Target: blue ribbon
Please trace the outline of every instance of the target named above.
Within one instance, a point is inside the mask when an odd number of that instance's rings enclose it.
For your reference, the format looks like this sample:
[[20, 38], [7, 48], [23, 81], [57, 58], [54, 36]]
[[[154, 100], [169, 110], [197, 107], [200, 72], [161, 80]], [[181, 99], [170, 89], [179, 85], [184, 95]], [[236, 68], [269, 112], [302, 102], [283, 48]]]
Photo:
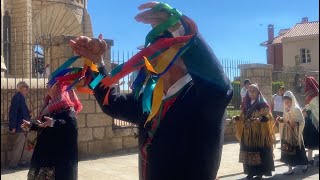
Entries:
[[141, 69], [138, 74], [132, 85], [132, 89], [133, 89], [135, 95], [135, 99], [137, 100], [140, 94], [140, 92], [144, 84], [145, 80], [147, 76], [146, 72], [144, 68], [141, 68]]
[[100, 74], [98, 74], [98, 76], [94, 78], [94, 80], [90, 83], [89, 87], [90, 85], [91, 89], [94, 89], [98, 84], [104, 77], [104, 75]]
[[121, 71], [122, 67], [125, 63], [124, 63], [122, 64], [121, 64], [115, 67], [110, 73], [111, 77], [112, 77]]
[[74, 70], [75, 69], [69, 68], [67, 69], [65, 69], [61, 71], [53, 78], [51, 78], [47, 84], [50, 86], [54, 85], [57, 81], [56, 82], [56, 77], [64, 76], [66, 74]]
[[50, 75], [50, 78], [55, 78], [58, 73], [66, 69], [78, 59], [81, 57], [79, 56], [74, 56], [70, 58], [64, 63], [55, 71]]

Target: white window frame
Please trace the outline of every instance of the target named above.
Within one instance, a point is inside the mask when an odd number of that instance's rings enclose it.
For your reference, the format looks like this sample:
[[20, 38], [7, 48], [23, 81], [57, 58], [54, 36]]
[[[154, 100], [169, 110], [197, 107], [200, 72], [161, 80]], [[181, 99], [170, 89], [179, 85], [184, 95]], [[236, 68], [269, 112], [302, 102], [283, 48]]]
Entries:
[[306, 48], [301, 48], [300, 51], [300, 60], [301, 64], [304, 64], [311, 63], [311, 57], [310, 50]]

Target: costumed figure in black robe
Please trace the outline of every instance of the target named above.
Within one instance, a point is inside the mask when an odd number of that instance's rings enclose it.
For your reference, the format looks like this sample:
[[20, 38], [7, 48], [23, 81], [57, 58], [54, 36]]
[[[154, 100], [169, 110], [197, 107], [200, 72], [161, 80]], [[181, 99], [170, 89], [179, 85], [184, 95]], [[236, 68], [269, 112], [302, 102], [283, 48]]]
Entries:
[[256, 84], [249, 85], [248, 91], [241, 106], [242, 110], [240, 116], [234, 117], [236, 128], [236, 136], [240, 143], [240, 154], [239, 161], [243, 163], [244, 173], [248, 175], [246, 178], [250, 180], [251, 179], [262, 179], [262, 175], [268, 176], [272, 176], [272, 173], [275, 169], [273, 157], [273, 150], [274, 134], [273, 130], [274, 120], [269, 106], [260, 91]]
[[[308, 149], [308, 160], [310, 165], [314, 165], [313, 150], [319, 150], [319, 85], [315, 78], [311, 76], [310, 76], [305, 79], [305, 93], [306, 97], [305, 106], [305, 126], [303, 134], [304, 136], [305, 147]], [[315, 163], [319, 166], [319, 160]]]
[[59, 83], [48, 89], [48, 94], [45, 99], [42, 109], [40, 112], [39, 120], [35, 122], [24, 121], [21, 127], [25, 130], [32, 130], [37, 131], [36, 143], [31, 161], [31, 163], [28, 174], [28, 180], [76, 180], [78, 172], [78, 143], [77, 145], [78, 134], [76, 114], [80, 112], [82, 108], [82, 106], [77, 96], [73, 90], [66, 91], [67, 86], [71, 84], [68, 83]]
[[[169, 40], [189, 35], [193, 36], [190, 46], [172, 65], [170, 69], [160, 76], [159, 82], [163, 78], [154, 88], [152, 100], [152, 104], [158, 102], [158, 111], [153, 114], [153, 104], [150, 112], [145, 112], [144, 105], [148, 103], [145, 99], [153, 86], [148, 86], [157, 80], [156, 75], [148, 70], [153, 65], [156, 71], [161, 71], [160, 64], [164, 61], [156, 59], [142, 67], [135, 82], [139, 79], [141, 74], [147, 72], [146, 76], [149, 77], [149, 81], [142, 81], [143, 86], [134, 93], [124, 94], [119, 94], [113, 86], [103, 86], [104, 80], [94, 88], [94, 95], [103, 111], [110, 116], [139, 125], [139, 180], [211, 180], [216, 178], [220, 163], [224, 136], [224, 112], [232, 97], [232, 87], [221, 65], [209, 46], [198, 32], [195, 23], [189, 18], [183, 15], [178, 22], [168, 28], [152, 40], [151, 45], [141, 50], [137, 55], [140, 55], [148, 50], [152, 51], [150, 47], [164, 40]], [[108, 80], [115, 78], [117, 73], [132, 62], [131, 60], [117, 68], [108, 74], [101, 60], [101, 56], [105, 51], [106, 44], [100, 35], [98, 39], [93, 39], [81, 36], [71, 41], [70, 45], [76, 53], [99, 64], [99, 71]], [[152, 25], [153, 31], [162, 29], [168, 24], [161, 24], [175, 18], [177, 10], [162, 3], [152, 2], [140, 5], [139, 10], [149, 9], [136, 16], [137, 21]], [[163, 91], [157, 91], [157, 87], [163, 87]], [[106, 94], [109, 103], [104, 103]], [[127, 73], [133, 72], [137, 69], [133, 69]], [[137, 88], [134, 82], [133, 89]], [[117, 78], [111, 82], [117, 82]]]
[[303, 131], [305, 124], [304, 118], [301, 110], [297, 101], [295, 97], [291, 91], [286, 91], [283, 98], [284, 106], [284, 114], [283, 118], [278, 116], [276, 122], [283, 123], [283, 127], [281, 135], [281, 157], [280, 161], [288, 165], [289, 169], [284, 175], [294, 175], [293, 167], [299, 165], [303, 166], [302, 170], [305, 174], [308, 169], [308, 161], [306, 155], [303, 137]]

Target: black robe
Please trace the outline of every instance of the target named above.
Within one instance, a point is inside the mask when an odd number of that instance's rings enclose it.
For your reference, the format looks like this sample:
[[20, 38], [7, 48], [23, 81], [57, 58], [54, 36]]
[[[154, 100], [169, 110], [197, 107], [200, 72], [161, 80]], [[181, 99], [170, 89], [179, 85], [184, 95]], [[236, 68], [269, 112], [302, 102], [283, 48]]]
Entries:
[[76, 180], [78, 172], [78, 148], [77, 141], [78, 135], [76, 118], [74, 116], [70, 116], [68, 110], [67, 110], [57, 114], [47, 115], [56, 120], [54, 126], [55, 127], [40, 128], [37, 124], [33, 123], [30, 130], [38, 130], [37, 141], [32, 157], [31, 162], [28, 174], [28, 180], [32, 180], [36, 179], [43, 180], [49, 179], [50, 180]]
[[313, 150], [319, 150], [319, 132], [314, 125], [312, 121], [311, 113], [310, 109], [308, 112], [307, 110], [307, 116], [305, 118], [305, 125], [303, 133], [303, 137], [305, 146], [305, 148]]
[[[184, 54], [182, 58], [193, 80], [185, 86], [173, 104], [162, 119], [150, 145], [147, 151], [146, 180], [175, 180], [179, 179], [188, 180], [211, 180], [216, 178], [220, 163], [223, 143], [224, 139], [224, 113], [226, 108], [232, 97], [232, 88], [229, 80], [223, 71], [223, 69], [218, 60], [200, 35], [195, 38], [195, 44]], [[109, 105], [103, 105], [103, 101], [108, 89], [101, 88], [99, 84], [94, 90], [94, 95], [102, 109], [105, 113], [115, 118], [134, 123], [139, 125], [139, 147], [141, 148], [148, 138], [148, 130], [150, 130], [150, 124], [145, 127], [143, 126], [149, 114], [143, 114], [141, 102], [142, 96], [138, 100], [134, 100], [134, 94], [117, 94], [115, 88], [112, 88], [109, 97]], [[140, 179], [142, 179], [141, 168], [142, 162], [140, 153], [139, 159]], [[106, 72], [105, 66], [98, 69], [101, 73]]]

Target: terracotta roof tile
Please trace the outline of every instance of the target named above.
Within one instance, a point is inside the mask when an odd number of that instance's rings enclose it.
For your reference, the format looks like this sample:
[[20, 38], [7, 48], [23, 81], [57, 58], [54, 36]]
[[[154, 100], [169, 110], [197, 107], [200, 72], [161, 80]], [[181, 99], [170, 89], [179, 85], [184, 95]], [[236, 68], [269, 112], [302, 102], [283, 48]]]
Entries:
[[261, 46], [265, 46], [271, 44], [281, 44], [282, 42], [282, 38], [283, 38], [285, 34], [283, 34], [281, 35], [277, 36], [273, 39], [272, 43], [268, 43], [268, 41], [266, 41], [260, 44]]
[[319, 34], [319, 21], [313, 21], [315, 22], [300, 23], [296, 24], [292, 29], [283, 36], [285, 37], [296, 37], [303, 36], [314, 35]]
[[315, 21], [313, 22], [301, 23], [297, 23], [294, 27], [289, 30], [285, 31], [280, 35], [275, 37], [272, 43], [268, 43], [268, 41], [266, 41], [260, 44], [261, 46], [265, 46], [270, 44], [281, 44], [283, 38], [298, 37], [302, 36], [315, 35], [319, 34], [319, 21]]

